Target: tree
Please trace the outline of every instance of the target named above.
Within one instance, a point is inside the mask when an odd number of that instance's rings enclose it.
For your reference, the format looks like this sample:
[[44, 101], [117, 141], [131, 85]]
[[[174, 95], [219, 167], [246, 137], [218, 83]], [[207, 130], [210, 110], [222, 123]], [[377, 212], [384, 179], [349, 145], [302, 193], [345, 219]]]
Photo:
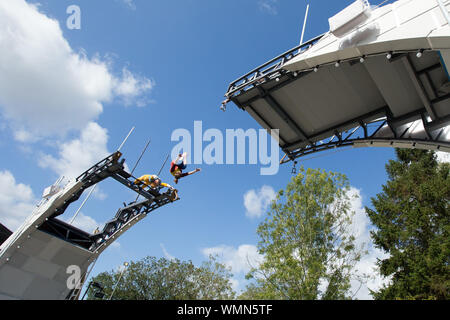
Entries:
[[306, 170], [302, 167], [299, 174], [293, 178], [284, 190], [279, 191], [276, 199], [272, 204], [265, 220], [258, 227], [257, 232], [260, 238], [258, 245], [259, 253], [264, 256], [263, 262], [246, 276], [255, 280], [239, 298], [245, 299], [350, 299], [350, 283], [356, 264], [360, 259], [364, 250], [355, 244], [355, 238], [351, 232], [351, 224], [354, 213], [350, 210], [349, 187], [346, 177], [340, 174], [310, 169]]
[[[128, 268], [124, 273], [114, 292], [113, 299], [118, 300], [195, 300], [234, 299], [235, 294], [231, 287], [231, 272], [222, 264], [217, 262], [213, 256], [199, 267], [194, 266], [191, 261], [187, 262], [178, 260], [170, 260], [163, 258], [158, 260], [154, 257], [147, 257], [139, 261], [130, 263]], [[121, 275], [121, 271], [102, 272], [91, 280], [101, 283], [103, 285], [106, 299], [110, 297]], [[88, 299], [95, 299], [92, 292], [88, 292]]]
[[373, 209], [365, 208], [372, 223], [377, 228], [370, 233], [375, 245], [390, 254], [388, 258], [378, 261], [381, 276], [391, 277], [390, 283], [384, 286], [377, 292], [371, 292], [375, 299], [450, 299], [450, 210], [449, 206], [450, 188], [449, 163], [438, 164], [434, 153], [430, 151], [407, 149], [396, 149], [397, 160], [391, 160], [386, 166], [388, 181], [376, 198], [372, 198]]

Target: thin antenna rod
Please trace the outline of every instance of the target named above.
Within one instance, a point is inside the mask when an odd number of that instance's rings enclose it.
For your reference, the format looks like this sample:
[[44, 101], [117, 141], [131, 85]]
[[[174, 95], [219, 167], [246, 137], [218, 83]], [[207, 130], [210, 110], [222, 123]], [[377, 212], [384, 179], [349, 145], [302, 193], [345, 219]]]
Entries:
[[133, 131], [134, 131], [135, 127], [132, 127], [132, 128], [124, 140], [120, 146], [117, 150], [118, 151], [120, 151], [123, 146]]
[[133, 175], [134, 171], [142, 158], [148, 147], [151, 141], [151, 140], [150, 138], [146, 145], [137, 161], [131, 172], [131, 175]]
[[158, 177], [159, 176], [163, 169], [169, 157], [169, 154], [168, 154], [161, 168], [158, 173]]
[[[80, 211], [83, 207], [92, 194], [95, 189], [97, 185], [96, 183], [92, 188], [87, 196], [74, 215], [71, 219], [69, 223], [70, 224], [72, 224], [75, 219]], [[132, 128], [120, 146], [117, 151], [121, 151], [120, 150], [123, 146], [133, 131], [134, 131], [135, 127], [132, 127]]]
[[304, 21], [303, 27], [301, 35], [300, 44], [301, 46], [303, 43], [304, 33], [306, 28], [306, 24], [308, 16], [309, 8], [309, 4], [307, 4], [307, 5]]
[[75, 219], [80, 211], [83, 207], [87, 201], [88, 200], [95, 189], [97, 185], [94, 185], [91, 189], [89, 193], [78, 209], [75, 213], [71, 220], [70, 220], [69, 224], [72, 224]]

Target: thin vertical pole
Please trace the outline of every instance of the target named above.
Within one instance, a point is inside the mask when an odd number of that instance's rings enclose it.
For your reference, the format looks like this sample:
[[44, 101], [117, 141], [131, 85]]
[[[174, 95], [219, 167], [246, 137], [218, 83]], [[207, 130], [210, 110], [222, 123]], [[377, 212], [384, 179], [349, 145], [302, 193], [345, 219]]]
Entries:
[[123, 146], [133, 131], [134, 131], [135, 127], [132, 127], [132, 128], [124, 140], [120, 146], [117, 151], [120, 151]]
[[94, 185], [91, 189], [89, 193], [73, 216], [70, 221], [69, 224], [72, 224], [80, 211], [83, 207], [87, 201], [88, 200], [95, 189], [97, 185]]
[[163, 169], [169, 157], [169, 154], [168, 154], [162, 166], [157, 175], [159, 176]]
[[300, 44], [301, 46], [303, 43], [304, 33], [306, 28], [306, 24], [308, 16], [309, 8], [309, 4], [307, 4], [307, 5], [304, 21], [301, 35]]
[[[92, 194], [96, 187], [96, 183], [92, 188], [87, 196], [74, 215], [70, 221], [69, 224], [72, 224], [75, 219], [80, 211], [83, 207]], [[120, 146], [117, 151], [121, 151], [120, 150], [123, 146], [133, 131], [134, 131], [135, 127], [132, 127], [132, 128]]]
[[146, 145], [137, 161], [131, 172], [131, 175], [133, 175], [134, 171], [139, 163], [141, 159], [146, 151], [151, 141], [151, 140], [150, 138]]
[[124, 269], [121, 273], [119, 278], [110, 296], [108, 300], [111, 300], [121, 280], [123, 275], [127, 269], [128, 265], [128, 263], [127, 263], [125, 264], [124, 265]]

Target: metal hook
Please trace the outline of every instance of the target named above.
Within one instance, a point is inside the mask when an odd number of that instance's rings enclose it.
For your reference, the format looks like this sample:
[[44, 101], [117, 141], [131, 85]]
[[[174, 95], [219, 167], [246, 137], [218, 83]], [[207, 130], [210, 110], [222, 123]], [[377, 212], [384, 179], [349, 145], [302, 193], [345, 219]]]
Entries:
[[220, 109], [220, 111], [221, 109], [224, 113], [226, 110], [227, 103], [231, 100], [228, 98], [222, 102]]
[[297, 162], [298, 161], [294, 161], [293, 167], [291, 173], [293, 174], [297, 174], [296, 166]]

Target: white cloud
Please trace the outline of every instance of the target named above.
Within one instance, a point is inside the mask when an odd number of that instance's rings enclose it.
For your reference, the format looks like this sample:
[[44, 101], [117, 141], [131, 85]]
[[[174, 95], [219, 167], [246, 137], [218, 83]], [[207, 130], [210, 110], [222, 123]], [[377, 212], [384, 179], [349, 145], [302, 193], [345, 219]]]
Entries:
[[[15, 178], [11, 172], [7, 171], [0, 171], [0, 222], [14, 232], [32, 213], [39, 201], [39, 199], [34, 195], [30, 186], [21, 183], [17, 183]], [[104, 224], [98, 222], [91, 217], [87, 216], [80, 212], [77, 216], [73, 223], [74, 226], [82, 230], [92, 233], [96, 227], [102, 229]], [[64, 221], [69, 222], [73, 217], [60, 217]]]
[[135, 103], [139, 107], [146, 106], [147, 102], [143, 97], [145, 93], [153, 88], [155, 84], [152, 80], [132, 74], [130, 71], [123, 67], [122, 72], [122, 77], [120, 81], [116, 81], [115, 91], [118, 96], [122, 97], [122, 100], [125, 106], [129, 106]]
[[97, 186], [95, 190], [94, 190], [92, 194], [95, 199], [100, 200], [105, 200], [108, 196], [108, 194], [104, 192]]
[[251, 190], [247, 191], [244, 195], [244, 205], [246, 209], [246, 216], [253, 218], [257, 218], [261, 217], [266, 210], [274, 199], [276, 198], [276, 194], [273, 188], [269, 186], [265, 185], [259, 190]]
[[436, 152], [437, 160], [437, 161], [442, 163], [446, 162], [450, 162], [450, 153], [446, 152]]
[[278, 13], [277, 7], [278, 3], [278, 0], [259, 0], [258, 3], [258, 5], [260, 9], [261, 10], [268, 13], [272, 15], [277, 15]]
[[50, 168], [60, 176], [64, 176], [69, 179], [72, 179], [77, 177], [86, 170], [99, 161], [109, 155], [107, 148], [108, 135], [106, 129], [93, 122], [91, 122], [82, 130], [80, 138], [63, 143], [58, 146], [59, 150], [59, 158], [56, 158], [50, 155], [43, 155], [39, 160], [39, 165], [44, 168]]
[[213, 256], [217, 256], [220, 262], [231, 269], [233, 276], [230, 280], [233, 290], [239, 294], [245, 291], [245, 282], [246, 284], [245, 275], [249, 272], [251, 268], [257, 268], [263, 259], [263, 256], [258, 253], [257, 247], [253, 245], [244, 244], [236, 248], [224, 245], [203, 249], [202, 252], [205, 257]]
[[133, 10], [136, 10], [136, 6], [133, 0], [121, 0], [127, 7]]
[[135, 102], [140, 105], [146, 102], [142, 96], [152, 88], [153, 82], [144, 77], [135, 76], [124, 67], [120, 76], [115, 76], [111, 71], [111, 63], [104, 61], [97, 56], [90, 58], [83, 52], [74, 52], [65, 38], [58, 22], [41, 13], [38, 7], [23, 0], [0, 1], [0, 94], [0, 110], [11, 123], [16, 139], [23, 141], [30, 141], [50, 135], [64, 135], [68, 130], [82, 128], [88, 122], [96, 119], [103, 110], [103, 104], [117, 98], [122, 99], [127, 105]]
[[[100, 231], [103, 229], [104, 224], [102, 223], [97, 222], [96, 220], [89, 216], [84, 215], [82, 212], [79, 212], [72, 224], [75, 227], [84, 231], [91, 233], [93, 233], [96, 228], [98, 227]], [[61, 218], [68, 223], [72, 218], [73, 217], [69, 217], [65, 218]]]
[[213, 255], [213, 256], [217, 255], [221, 262], [225, 264], [227, 267], [231, 267], [233, 274], [241, 273], [245, 273], [249, 272], [252, 267], [256, 267], [260, 264], [262, 260], [262, 256], [258, 252], [257, 248], [253, 245], [243, 244], [238, 247], [237, 249], [233, 247], [224, 245], [215, 247], [207, 248], [203, 249], [202, 252], [206, 257]]
[[112, 243], [111, 243], [110, 247], [116, 249], [117, 249], [121, 248], [121, 245], [117, 240], [115, 241]]
[[351, 228], [356, 240], [356, 245], [359, 247], [365, 244], [368, 251], [367, 255], [363, 256], [356, 266], [357, 274], [354, 275], [354, 278], [361, 275], [365, 274], [370, 276], [370, 279], [360, 287], [360, 282], [355, 279], [351, 281], [351, 292], [356, 293], [355, 298], [362, 300], [369, 300], [373, 299], [368, 289], [375, 290], [381, 288], [382, 284], [387, 283], [388, 280], [381, 277], [376, 269], [377, 268], [376, 264], [377, 258], [384, 259], [388, 257], [384, 252], [370, 245], [371, 244], [370, 231], [371, 225], [370, 220], [366, 213], [363, 203], [362, 195], [360, 190], [354, 187], [351, 187], [348, 194], [350, 198], [351, 210], [355, 212], [352, 222]]
[[[437, 153], [436, 151], [437, 161], [440, 162], [450, 162], [450, 152], [442, 152], [438, 151]], [[449, 141], [450, 139], [450, 127], [446, 127], [442, 133], [441, 136], [442, 138], [440, 139], [447, 141]]]
[[34, 210], [39, 200], [34, 195], [32, 189], [27, 185], [21, 183], [17, 183], [11, 172], [7, 171], [0, 171], [0, 222], [12, 231], [16, 230]]
[[169, 260], [174, 260], [176, 259], [173, 255], [169, 254], [165, 247], [161, 242], [160, 245], [160, 246], [163, 252], [165, 258]]

